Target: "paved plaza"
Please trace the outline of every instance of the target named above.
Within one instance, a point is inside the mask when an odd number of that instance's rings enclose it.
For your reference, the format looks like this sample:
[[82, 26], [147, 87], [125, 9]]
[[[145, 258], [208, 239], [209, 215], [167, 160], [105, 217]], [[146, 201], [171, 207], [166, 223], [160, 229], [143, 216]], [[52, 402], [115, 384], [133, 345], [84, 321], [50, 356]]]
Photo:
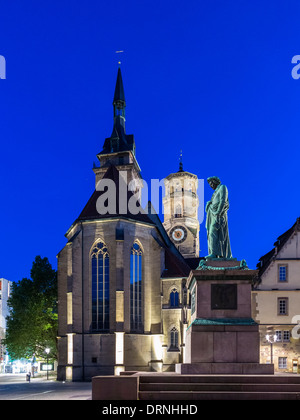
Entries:
[[45, 377], [31, 378], [30, 382], [26, 382], [26, 374], [0, 374], [0, 400], [91, 400], [91, 394], [92, 386], [91, 382], [61, 382], [51, 378], [47, 380]]

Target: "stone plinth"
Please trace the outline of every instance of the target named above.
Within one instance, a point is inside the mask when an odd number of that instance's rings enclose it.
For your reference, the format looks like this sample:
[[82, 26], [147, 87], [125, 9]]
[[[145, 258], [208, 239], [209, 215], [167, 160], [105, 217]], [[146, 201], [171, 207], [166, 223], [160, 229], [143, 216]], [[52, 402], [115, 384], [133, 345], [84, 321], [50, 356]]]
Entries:
[[256, 270], [249, 270], [244, 261], [240, 262], [234, 259], [225, 260], [218, 259], [201, 262], [197, 270], [192, 271], [187, 283], [191, 296], [191, 324], [186, 331], [186, 347], [184, 364], [176, 364], [176, 372], [201, 374], [206, 373], [246, 373], [250, 374], [265, 373], [269, 374], [274, 373], [274, 365], [260, 365], [259, 360], [259, 326], [251, 317], [251, 287], [254, 276], [257, 274]]
[[259, 363], [259, 341], [258, 326], [252, 319], [242, 318], [231, 319], [225, 318], [221, 318], [217, 320], [209, 319], [196, 319], [188, 329], [186, 335], [186, 363], [210, 362], [217, 363], [249, 362], [254, 363]]
[[138, 394], [139, 377], [134, 375], [130, 376], [125, 375], [123, 376], [97, 376], [92, 378], [92, 400], [137, 400]]

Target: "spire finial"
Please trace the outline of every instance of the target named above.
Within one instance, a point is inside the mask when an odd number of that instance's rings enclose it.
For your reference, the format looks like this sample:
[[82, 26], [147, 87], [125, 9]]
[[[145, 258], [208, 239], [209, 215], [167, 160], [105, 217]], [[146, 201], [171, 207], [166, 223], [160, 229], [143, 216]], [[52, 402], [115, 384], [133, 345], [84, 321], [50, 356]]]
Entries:
[[182, 150], [180, 151], [179, 164], [179, 172], [183, 172], [183, 168], [182, 155]]
[[[117, 54], [124, 53], [124, 50], [119, 50], [114, 52]], [[120, 68], [121, 62], [119, 59], [118, 64], [119, 69]]]

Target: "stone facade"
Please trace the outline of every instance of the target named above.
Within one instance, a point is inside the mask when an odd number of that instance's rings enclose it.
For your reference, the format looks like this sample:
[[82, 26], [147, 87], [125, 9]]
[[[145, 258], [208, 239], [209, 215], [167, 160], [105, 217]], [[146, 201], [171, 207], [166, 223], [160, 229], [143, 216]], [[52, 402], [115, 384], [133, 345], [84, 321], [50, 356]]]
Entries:
[[198, 179], [196, 175], [186, 172], [182, 168], [177, 172], [169, 175], [164, 179], [166, 193], [163, 198], [164, 212], [164, 226], [171, 239], [182, 255], [187, 258], [199, 257], [199, 251], [200, 247], [199, 240], [199, 234], [200, 230], [198, 218], [198, 213], [199, 201], [197, 193], [198, 183]]
[[[161, 288], [160, 277], [163, 270], [163, 254], [160, 247], [154, 238], [155, 232], [153, 226], [140, 223], [134, 223], [127, 220], [120, 220], [112, 221], [103, 221], [87, 222], [75, 226], [68, 234], [69, 242], [58, 256], [59, 290], [59, 346], [62, 351], [60, 355], [64, 354], [64, 361], [68, 362], [68, 351], [73, 347], [72, 363], [65, 363], [72, 366], [73, 373], [72, 379], [81, 378], [83, 361], [86, 371], [86, 376], [90, 370], [95, 374], [114, 373], [115, 359], [115, 332], [125, 332], [124, 351], [124, 366], [130, 370], [147, 370], [152, 360], [157, 360], [154, 345], [156, 334], [162, 334], [162, 327]], [[106, 244], [109, 254], [109, 295], [110, 307], [109, 330], [106, 334], [91, 333], [92, 314], [91, 270], [90, 254], [95, 242], [100, 241]], [[142, 291], [143, 321], [143, 334], [130, 334], [130, 316], [129, 312], [130, 304], [130, 251], [133, 243], [138, 239], [142, 247], [144, 263], [142, 269], [143, 287]], [[124, 240], [116, 240], [116, 229], [124, 231]], [[84, 346], [84, 362], [82, 358], [82, 346]], [[68, 312], [72, 312], [72, 318], [68, 319]], [[67, 344], [68, 338], [72, 344]], [[67, 307], [72, 304], [72, 308]]]
[[[58, 317], [59, 321], [58, 338], [58, 380], [87, 380], [96, 375], [112, 375], [124, 370], [155, 371], [174, 370], [175, 364], [182, 360], [185, 346], [185, 332], [189, 319], [189, 300], [185, 284], [190, 268], [167, 234], [157, 215], [141, 210], [137, 215], [130, 211], [129, 203], [135, 194], [139, 194], [142, 185], [139, 166], [136, 159], [134, 137], [125, 133], [125, 121], [124, 117], [125, 99], [122, 89], [121, 74], [119, 69], [114, 100], [114, 127], [111, 137], [105, 140], [102, 152], [97, 155], [101, 167], [94, 166], [96, 189], [81, 213], [66, 233], [67, 245], [58, 253]], [[115, 203], [116, 213], [99, 213], [99, 204], [106, 193], [100, 186], [101, 181], [114, 183], [116, 196], [108, 196]], [[122, 208], [121, 196], [125, 197], [126, 209]], [[197, 177], [192, 176], [194, 185]], [[191, 244], [194, 250], [194, 238]]]

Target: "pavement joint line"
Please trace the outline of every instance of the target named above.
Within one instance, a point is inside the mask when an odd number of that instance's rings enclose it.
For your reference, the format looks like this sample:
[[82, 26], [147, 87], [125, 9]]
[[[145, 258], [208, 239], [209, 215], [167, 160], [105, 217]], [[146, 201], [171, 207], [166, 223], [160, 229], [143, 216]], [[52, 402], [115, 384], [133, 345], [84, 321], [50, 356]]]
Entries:
[[27, 394], [27, 395], [16, 398], [10, 399], [13, 400], [18, 400], [28, 398], [32, 396], [45, 394], [48, 393], [54, 392], [54, 390], [47, 390], [49, 391], [39, 392], [41, 393]]

